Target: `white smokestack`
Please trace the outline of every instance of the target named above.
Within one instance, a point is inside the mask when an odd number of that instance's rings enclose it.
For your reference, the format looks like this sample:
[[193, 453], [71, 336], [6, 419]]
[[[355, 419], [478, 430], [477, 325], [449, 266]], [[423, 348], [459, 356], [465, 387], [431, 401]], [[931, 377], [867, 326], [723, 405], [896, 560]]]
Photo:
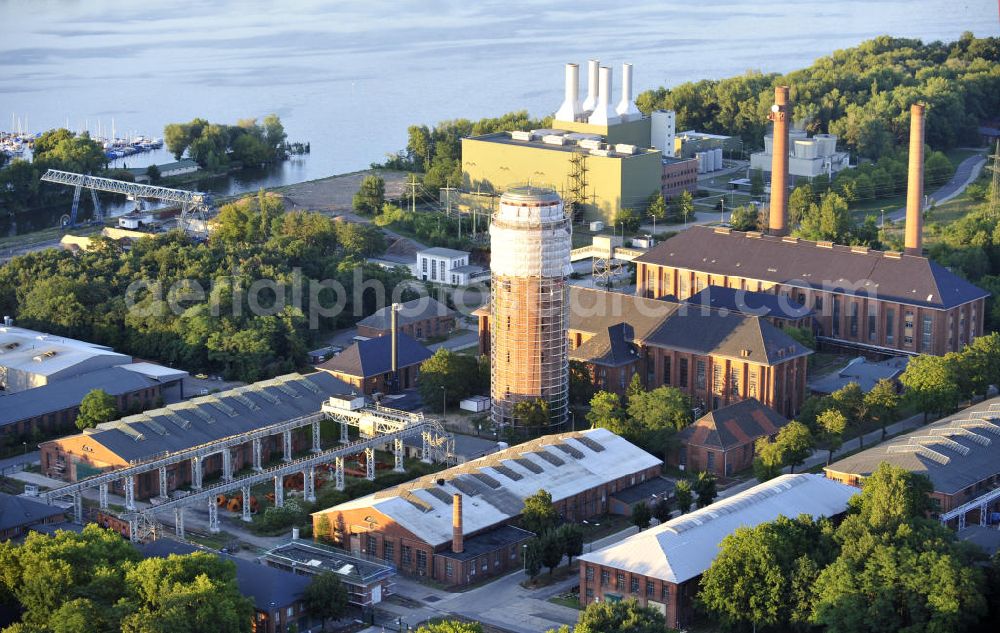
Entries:
[[619, 123], [621, 119], [614, 112], [610, 104], [610, 95], [612, 80], [612, 68], [601, 67], [599, 77], [598, 102], [596, 107], [588, 119], [588, 123], [596, 125], [609, 125]]
[[582, 110], [589, 113], [595, 109], [598, 103], [599, 64], [599, 60], [588, 60], [588, 91], [586, 99], [582, 102]]
[[565, 67], [565, 94], [563, 103], [555, 115], [555, 120], [573, 122], [583, 113], [579, 99], [579, 67], [577, 64], [569, 63]]
[[625, 63], [622, 67], [623, 74], [622, 81], [622, 94], [621, 99], [616, 107], [615, 112], [620, 116], [623, 121], [634, 120], [641, 116], [632, 99], [632, 89], [633, 67], [631, 63]]

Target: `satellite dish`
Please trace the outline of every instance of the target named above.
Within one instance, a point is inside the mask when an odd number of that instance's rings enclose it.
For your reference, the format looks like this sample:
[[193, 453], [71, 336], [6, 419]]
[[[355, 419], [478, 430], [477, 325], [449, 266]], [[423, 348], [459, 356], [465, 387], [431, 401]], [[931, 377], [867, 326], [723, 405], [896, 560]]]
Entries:
[[773, 104], [771, 107], [772, 112], [777, 112], [780, 110], [780, 106], [777, 104]]

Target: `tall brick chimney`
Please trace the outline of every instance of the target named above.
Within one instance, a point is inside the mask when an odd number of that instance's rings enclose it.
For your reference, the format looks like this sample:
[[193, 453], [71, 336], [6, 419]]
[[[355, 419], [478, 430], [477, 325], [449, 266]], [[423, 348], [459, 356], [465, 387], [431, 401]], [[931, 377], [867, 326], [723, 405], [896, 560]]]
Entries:
[[773, 122], [772, 137], [772, 161], [770, 195], [769, 222], [769, 231], [771, 235], [783, 236], [787, 234], [787, 189], [789, 138], [789, 122], [790, 114], [788, 102], [789, 96], [789, 86], [776, 86], [775, 91], [775, 100], [768, 118]]
[[462, 511], [462, 495], [456, 493], [453, 497], [453, 528], [452, 553], [462, 553], [464, 549], [463, 522]]
[[925, 105], [918, 103], [911, 106], [910, 136], [907, 199], [905, 225], [905, 254], [922, 256], [922, 228], [924, 137], [924, 119]]

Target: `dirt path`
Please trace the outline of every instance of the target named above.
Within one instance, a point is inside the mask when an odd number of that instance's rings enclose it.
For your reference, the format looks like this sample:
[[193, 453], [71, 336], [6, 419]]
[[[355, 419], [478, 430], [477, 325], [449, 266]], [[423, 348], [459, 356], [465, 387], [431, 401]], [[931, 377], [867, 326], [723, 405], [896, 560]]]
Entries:
[[[336, 216], [341, 216], [350, 221], [367, 221], [352, 213], [352, 202], [365, 176], [375, 173], [372, 169], [353, 173], [333, 176], [317, 180], [304, 182], [276, 189], [285, 198], [288, 209], [304, 209], [327, 212]], [[385, 192], [387, 200], [403, 196], [407, 174], [403, 172], [389, 171], [378, 171], [385, 182]]]

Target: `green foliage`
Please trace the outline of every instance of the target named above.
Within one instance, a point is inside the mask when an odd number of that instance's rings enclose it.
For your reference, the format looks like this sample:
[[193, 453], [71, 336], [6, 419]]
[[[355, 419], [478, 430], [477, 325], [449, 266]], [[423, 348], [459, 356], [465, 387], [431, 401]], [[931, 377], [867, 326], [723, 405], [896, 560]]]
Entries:
[[864, 405], [866, 410], [871, 418], [878, 421], [882, 429], [883, 440], [886, 433], [886, 426], [895, 422], [899, 416], [900, 397], [897, 392], [895, 382], [889, 379], [881, 379], [876, 384], [864, 397]]
[[945, 413], [954, 410], [958, 405], [961, 396], [958, 385], [957, 367], [952, 358], [926, 355], [920, 355], [910, 359], [907, 368], [899, 378], [906, 390], [906, 398], [920, 411], [926, 413]]
[[337, 575], [331, 572], [324, 572], [313, 576], [302, 597], [306, 609], [310, 616], [321, 619], [325, 628], [327, 620], [339, 618], [346, 614], [348, 606], [348, 595], [347, 590], [341, 582]]
[[117, 419], [120, 415], [115, 398], [101, 389], [93, 389], [83, 397], [75, 423], [78, 429], [83, 430], [89, 428], [94, 428], [97, 424]]
[[540, 550], [540, 559], [543, 566], [548, 568], [550, 576], [563, 558], [565, 547], [557, 531], [555, 530], [550, 530], [537, 538]]
[[525, 400], [517, 402], [513, 409], [512, 414], [516, 423], [524, 426], [536, 428], [541, 428], [551, 424], [549, 402], [541, 398], [537, 398], [533, 400]]
[[815, 204], [817, 197], [811, 184], [807, 183], [796, 186], [788, 198], [788, 216], [789, 222], [792, 227], [799, 225], [804, 217], [811, 211], [811, 207]]
[[820, 414], [817, 418], [817, 423], [820, 433], [820, 441], [824, 447], [828, 450], [828, 456], [827, 465], [832, 461], [833, 452], [840, 448], [843, 442], [843, 437], [848, 425], [847, 417], [838, 409], [830, 409]]
[[684, 190], [682, 192], [671, 199], [669, 206], [669, 220], [675, 222], [685, 222], [689, 220], [694, 212], [694, 207], [693, 196], [690, 191]]
[[577, 556], [583, 554], [584, 538], [584, 534], [582, 529], [579, 525], [571, 523], [566, 523], [558, 528], [555, 532], [559, 541], [562, 545], [564, 553], [568, 560], [568, 564], [572, 564], [572, 559]]
[[767, 437], [761, 437], [755, 443], [755, 455], [752, 468], [755, 477], [760, 483], [776, 477], [781, 474], [781, 470], [783, 466], [783, 457], [782, 446], [775, 442], [770, 441]]
[[598, 391], [590, 401], [590, 410], [586, 415], [586, 419], [591, 428], [604, 428], [618, 435], [625, 437], [631, 436], [633, 430], [630, 422], [621, 406], [621, 402], [619, 396], [613, 393], [605, 391]]
[[773, 443], [766, 438], [759, 438], [755, 445], [754, 475], [761, 481], [773, 478], [781, 474], [782, 467], [790, 466], [793, 473], [796, 466], [801, 464], [811, 453], [814, 441], [808, 427], [801, 422], [793, 421], [779, 431]]
[[620, 227], [622, 231], [637, 231], [641, 224], [641, 218], [640, 214], [630, 208], [622, 208], [617, 210], [613, 217], [613, 225], [616, 230]]
[[146, 175], [149, 179], [151, 184], [155, 184], [159, 183], [161, 177], [161, 173], [157, 165], [152, 164], [147, 167], [146, 171]]
[[416, 633], [483, 633], [482, 625], [477, 622], [471, 622], [455, 620], [442, 620], [444, 621], [429, 623], [425, 624], [416, 629]]
[[528, 541], [525, 548], [523, 548], [524, 554], [524, 569], [528, 576], [533, 579], [539, 574], [543, 566], [543, 550], [540, 538], [535, 538]]
[[359, 190], [353, 197], [353, 207], [355, 211], [364, 215], [373, 216], [381, 212], [385, 203], [385, 186], [384, 179], [380, 176], [376, 174], [365, 176], [362, 181]]
[[784, 332], [805, 348], [815, 350], [817, 346], [815, 337], [811, 329], [798, 327], [784, 327]]
[[652, 513], [648, 505], [644, 502], [639, 502], [632, 508], [631, 519], [632, 523], [641, 530], [649, 527], [652, 517]]
[[915, 518], [922, 518], [936, 507], [929, 495], [933, 492], [933, 486], [926, 476], [914, 473], [883, 461], [873, 473], [864, 479], [861, 494], [852, 498], [850, 504], [853, 511], [868, 529], [884, 533], [892, 533], [901, 525]]
[[197, 118], [188, 123], [171, 123], [164, 127], [164, 139], [167, 148], [179, 161], [185, 152], [203, 168], [215, 170], [229, 166], [230, 162], [235, 161], [247, 166], [257, 166], [283, 159], [287, 153], [284, 128], [276, 114], [271, 114], [264, 118], [263, 124], [258, 124], [256, 119], [245, 119], [238, 121], [236, 125], [213, 124], [204, 119]]
[[662, 194], [657, 192], [651, 196], [647, 206], [646, 213], [658, 220], [665, 220], [667, 216], [667, 206], [664, 198]]
[[97, 173], [106, 166], [106, 158], [100, 145], [86, 134], [78, 135], [65, 129], [58, 129], [45, 132], [34, 142], [32, 153], [34, 167], [41, 171], [52, 168], [81, 173]]
[[451, 407], [456, 405], [463, 399], [476, 392], [480, 388], [479, 363], [477, 358], [455, 353], [442, 346], [428, 359], [420, 365], [420, 379], [417, 386], [424, 402], [431, 408], [439, 408], [443, 396]]
[[672, 630], [664, 627], [664, 618], [656, 609], [640, 607], [634, 599], [615, 602], [609, 601], [595, 602], [588, 605], [581, 613], [573, 633], [668, 633]]
[[22, 546], [8, 542], [0, 544], [0, 585], [14, 596], [22, 609], [22, 630], [41, 631], [109, 633], [113, 632], [146, 633], [177, 631], [184, 633], [250, 632], [253, 603], [238, 592], [233, 563], [205, 553], [141, 560], [137, 551], [116, 533], [88, 524], [80, 534], [62, 531], [51, 537], [31, 532]]
[[558, 520], [558, 515], [552, 503], [552, 497], [550, 493], [542, 489], [533, 495], [526, 498], [524, 502], [524, 507], [521, 513], [521, 527], [538, 535], [542, 535], [554, 528]]
[[806, 239], [820, 241], [824, 240], [843, 243], [852, 225], [852, 221], [848, 208], [847, 200], [836, 193], [831, 192], [823, 195], [819, 205], [812, 204], [804, 215], [796, 234]]
[[758, 209], [756, 205], [750, 204], [735, 207], [732, 211], [729, 223], [732, 229], [738, 231], [753, 231], [757, 229], [758, 223]]
[[713, 473], [707, 471], [703, 471], [698, 473], [693, 486], [693, 490], [697, 496], [696, 502], [697, 508], [703, 508], [711, 504], [717, 496], [716, 477]]
[[[284, 534], [290, 527], [306, 525], [309, 519], [309, 512], [295, 500], [289, 499], [282, 507], [272, 506], [268, 507], [261, 513], [256, 516], [252, 525], [253, 531], [258, 534], [267, 535]], [[328, 524], [325, 531], [320, 533], [329, 534], [330, 529]]]
[[772, 102], [774, 84], [792, 85], [793, 121], [802, 121], [807, 132], [828, 132], [838, 134], [849, 150], [867, 158], [877, 158], [907, 137], [910, 104], [920, 100], [928, 104], [926, 142], [939, 150], [974, 140], [977, 122], [997, 110], [1000, 91], [996, 38], [977, 38], [965, 35], [951, 44], [881, 36], [816, 60], [811, 66], [782, 76], [752, 72], [718, 80], [704, 80], [642, 92], [635, 101], [644, 113], [656, 109], [673, 109], [677, 114], [677, 129], [695, 129], [739, 136], [748, 147], [758, 147], [767, 128], [766, 113]]
[[722, 540], [719, 553], [702, 577], [697, 601], [701, 607], [730, 626], [753, 625], [785, 630], [789, 623], [797, 629], [807, 626], [811, 610], [810, 588], [821, 570], [834, 559], [836, 547], [832, 538], [833, 526], [826, 520], [816, 522], [807, 514], [794, 519], [785, 517], [750, 528], [740, 527]]
[[[282, 212], [279, 200], [267, 194], [247, 197], [222, 210], [212, 240], [201, 244], [177, 231], [140, 239], [125, 253], [102, 240], [95, 249], [76, 254], [52, 249], [25, 254], [0, 267], [0, 306], [26, 326], [107, 345], [127, 353], [198, 372], [213, 373], [245, 381], [291, 372], [304, 364], [315, 330], [345, 327], [381, 308], [372, 282], [378, 280], [391, 290], [410, 275], [405, 271], [389, 271], [359, 262], [360, 257], [385, 245], [377, 227], [339, 222], [315, 213]], [[341, 284], [344, 293], [326, 287], [316, 294], [309, 292], [311, 280], [328, 280]], [[256, 280], [275, 281], [274, 286], [252, 293]], [[316, 311], [317, 304], [325, 309], [340, 305], [342, 310]], [[365, 283], [364, 291], [355, 293], [355, 283]], [[251, 297], [262, 310], [251, 309]], [[413, 297], [407, 290], [402, 301]]]
[[[439, 213], [409, 212], [389, 203], [385, 203], [380, 214], [374, 217], [372, 221], [377, 225], [406, 233], [412, 233], [421, 241], [438, 246], [470, 250], [474, 247], [469, 239], [472, 234], [473, 218], [468, 214], [455, 214], [452, 218]], [[483, 224], [481, 217], [477, 227], [482, 230]], [[458, 237], [460, 223], [462, 238]]]
[[688, 480], [683, 479], [676, 481], [675, 492], [675, 499], [679, 510], [682, 515], [690, 510], [694, 500], [691, 484]]

